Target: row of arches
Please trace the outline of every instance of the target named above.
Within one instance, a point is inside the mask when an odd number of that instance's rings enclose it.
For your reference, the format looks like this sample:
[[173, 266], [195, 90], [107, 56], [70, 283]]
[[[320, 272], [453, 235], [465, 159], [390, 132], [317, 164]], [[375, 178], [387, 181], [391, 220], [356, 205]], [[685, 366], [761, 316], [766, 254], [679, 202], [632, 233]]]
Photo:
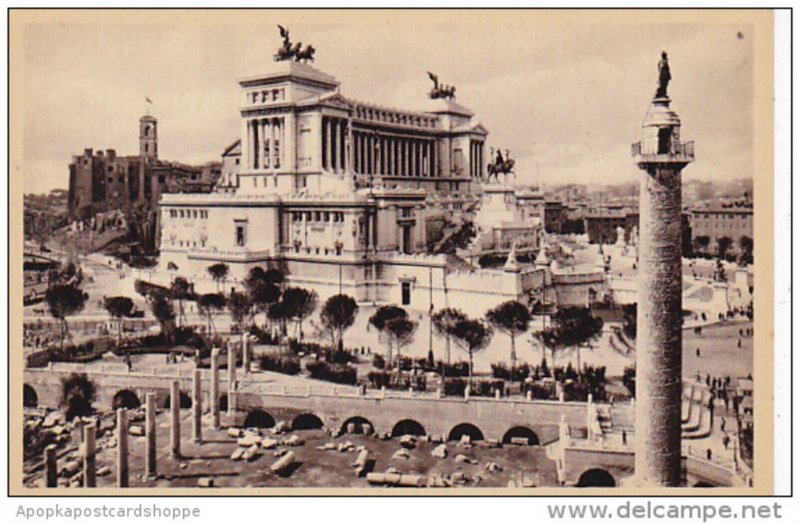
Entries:
[[[578, 487], [617, 487], [617, 482], [611, 473], [603, 469], [597, 468], [592, 468], [582, 473], [576, 485]], [[713, 487], [713, 485], [705, 481], [698, 481], [692, 486], [696, 488], [706, 488]]]
[[[514, 426], [505, 433], [502, 440], [505, 445], [525, 439], [528, 445], [540, 445], [539, 436], [530, 428], [523, 426]], [[459, 441], [466, 435], [473, 441], [480, 441], [485, 439], [483, 432], [475, 425], [468, 423], [461, 423], [452, 428], [447, 436], [449, 441]], [[391, 432], [391, 437], [400, 437], [404, 435], [424, 436], [428, 433], [421, 423], [412, 419], [403, 419], [394, 425]], [[262, 409], [252, 409], [247, 415], [244, 421], [244, 427], [271, 428], [277, 423], [272, 415]], [[142, 402], [134, 391], [127, 389], [117, 391], [112, 400], [112, 408], [138, 409]], [[325, 424], [319, 417], [311, 413], [303, 413], [293, 419], [291, 425], [292, 430], [309, 430], [322, 428]], [[374, 424], [364, 417], [354, 416], [344, 421], [340, 427], [343, 432], [363, 433], [374, 429]], [[38, 403], [37, 392], [29, 385], [25, 384], [23, 398], [25, 407], [35, 407]], [[192, 405], [192, 399], [188, 394], [180, 392], [180, 408], [189, 409]], [[220, 410], [227, 410], [228, 394], [223, 394], [220, 399]], [[168, 393], [162, 404], [162, 408], [170, 408], [171, 397]]]
[[[502, 440], [504, 444], [525, 440], [528, 445], [534, 446], [540, 444], [539, 436], [532, 429], [522, 426], [517, 426], [508, 430], [504, 435]], [[394, 425], [391, 432], [391, 437], [400, 437], [406, 435], [423, 436], [428, 435], [423, 425], [414, 419], [404, 419]], [[466, 435], [473, 441], [480, 441], [485, 439], [483, 432], [475, 425], [468, 423], [462, 423], [454, 427], [448, 434], [448, 441], [459, 441]], [[268, 413], [259, 409], [254, 409], [249, 412], [244, 422], [244, 427], [271, 428], [276, 424], [275, 419]], [[346, 419], [339, 428], [344, 432], [351, 432], [357, 434], [371, 432], [370, 428], [374, 430], [374, 424], [369, 420], [359, 415]], [[292, 430], [321, 429], [324, 424], [320, 418], [310, 413], [304, 413], [294, 418], [291, 424]]]

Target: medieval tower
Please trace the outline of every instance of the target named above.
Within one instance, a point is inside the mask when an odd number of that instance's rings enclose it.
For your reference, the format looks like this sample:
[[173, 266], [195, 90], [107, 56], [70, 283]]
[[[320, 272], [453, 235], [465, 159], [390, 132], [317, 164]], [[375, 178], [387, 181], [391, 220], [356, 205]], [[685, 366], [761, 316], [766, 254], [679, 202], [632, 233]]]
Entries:
[[157, 120], [153, 117], [149, 115], [145, 115], [140, 118], [139, 133], [139, 154], [141, 158], [158, 159], [157, 125]]

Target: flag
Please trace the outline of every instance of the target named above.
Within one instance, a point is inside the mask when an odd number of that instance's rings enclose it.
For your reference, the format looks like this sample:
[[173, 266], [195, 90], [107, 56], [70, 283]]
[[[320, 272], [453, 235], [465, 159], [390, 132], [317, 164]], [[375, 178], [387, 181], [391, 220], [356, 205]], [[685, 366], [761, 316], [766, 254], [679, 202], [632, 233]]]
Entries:
[[152, 100], [148, 97], [146, 95], [146, 102], [150, 104], [153, 104]]

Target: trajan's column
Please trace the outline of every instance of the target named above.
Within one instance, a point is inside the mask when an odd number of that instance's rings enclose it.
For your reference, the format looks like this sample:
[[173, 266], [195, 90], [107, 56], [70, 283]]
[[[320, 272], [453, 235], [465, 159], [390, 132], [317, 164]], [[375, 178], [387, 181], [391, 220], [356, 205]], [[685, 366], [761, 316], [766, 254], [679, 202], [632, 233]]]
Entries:
[[681, 170], [694, 160], [693, 142], [680, 142], [680, 119], [670, 108], [670, 99], [667, 94], [667, 86], [671, 77], [665, 51], [658, 65], [659, 75], [658, 88], [646, 114], [642, 129], [642, 141], [633, 145], [632, 153], [637, 164], [644, 174], [640, 186], [639, 263], [639, 283], [636, 350], [635, 468], [634, 483], [644, 486], [679, 486], [681, 482], [682, 333], [681, 328], [682, 307], [681, 240]]

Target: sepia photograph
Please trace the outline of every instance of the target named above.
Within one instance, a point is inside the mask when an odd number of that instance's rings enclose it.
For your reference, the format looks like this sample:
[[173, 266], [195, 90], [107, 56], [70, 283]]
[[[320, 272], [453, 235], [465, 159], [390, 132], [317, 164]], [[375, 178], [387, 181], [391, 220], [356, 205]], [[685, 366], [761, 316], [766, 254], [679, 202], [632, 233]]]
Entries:
[[10, 187], [9, 491], [14, 495], [290, 495], [317, 491], [337, 495], [529, 495], [571, 493], [705, 493], [772, 494], [773, 410], [772, 11], [675, 10], [10, 10], [9, 15]]

